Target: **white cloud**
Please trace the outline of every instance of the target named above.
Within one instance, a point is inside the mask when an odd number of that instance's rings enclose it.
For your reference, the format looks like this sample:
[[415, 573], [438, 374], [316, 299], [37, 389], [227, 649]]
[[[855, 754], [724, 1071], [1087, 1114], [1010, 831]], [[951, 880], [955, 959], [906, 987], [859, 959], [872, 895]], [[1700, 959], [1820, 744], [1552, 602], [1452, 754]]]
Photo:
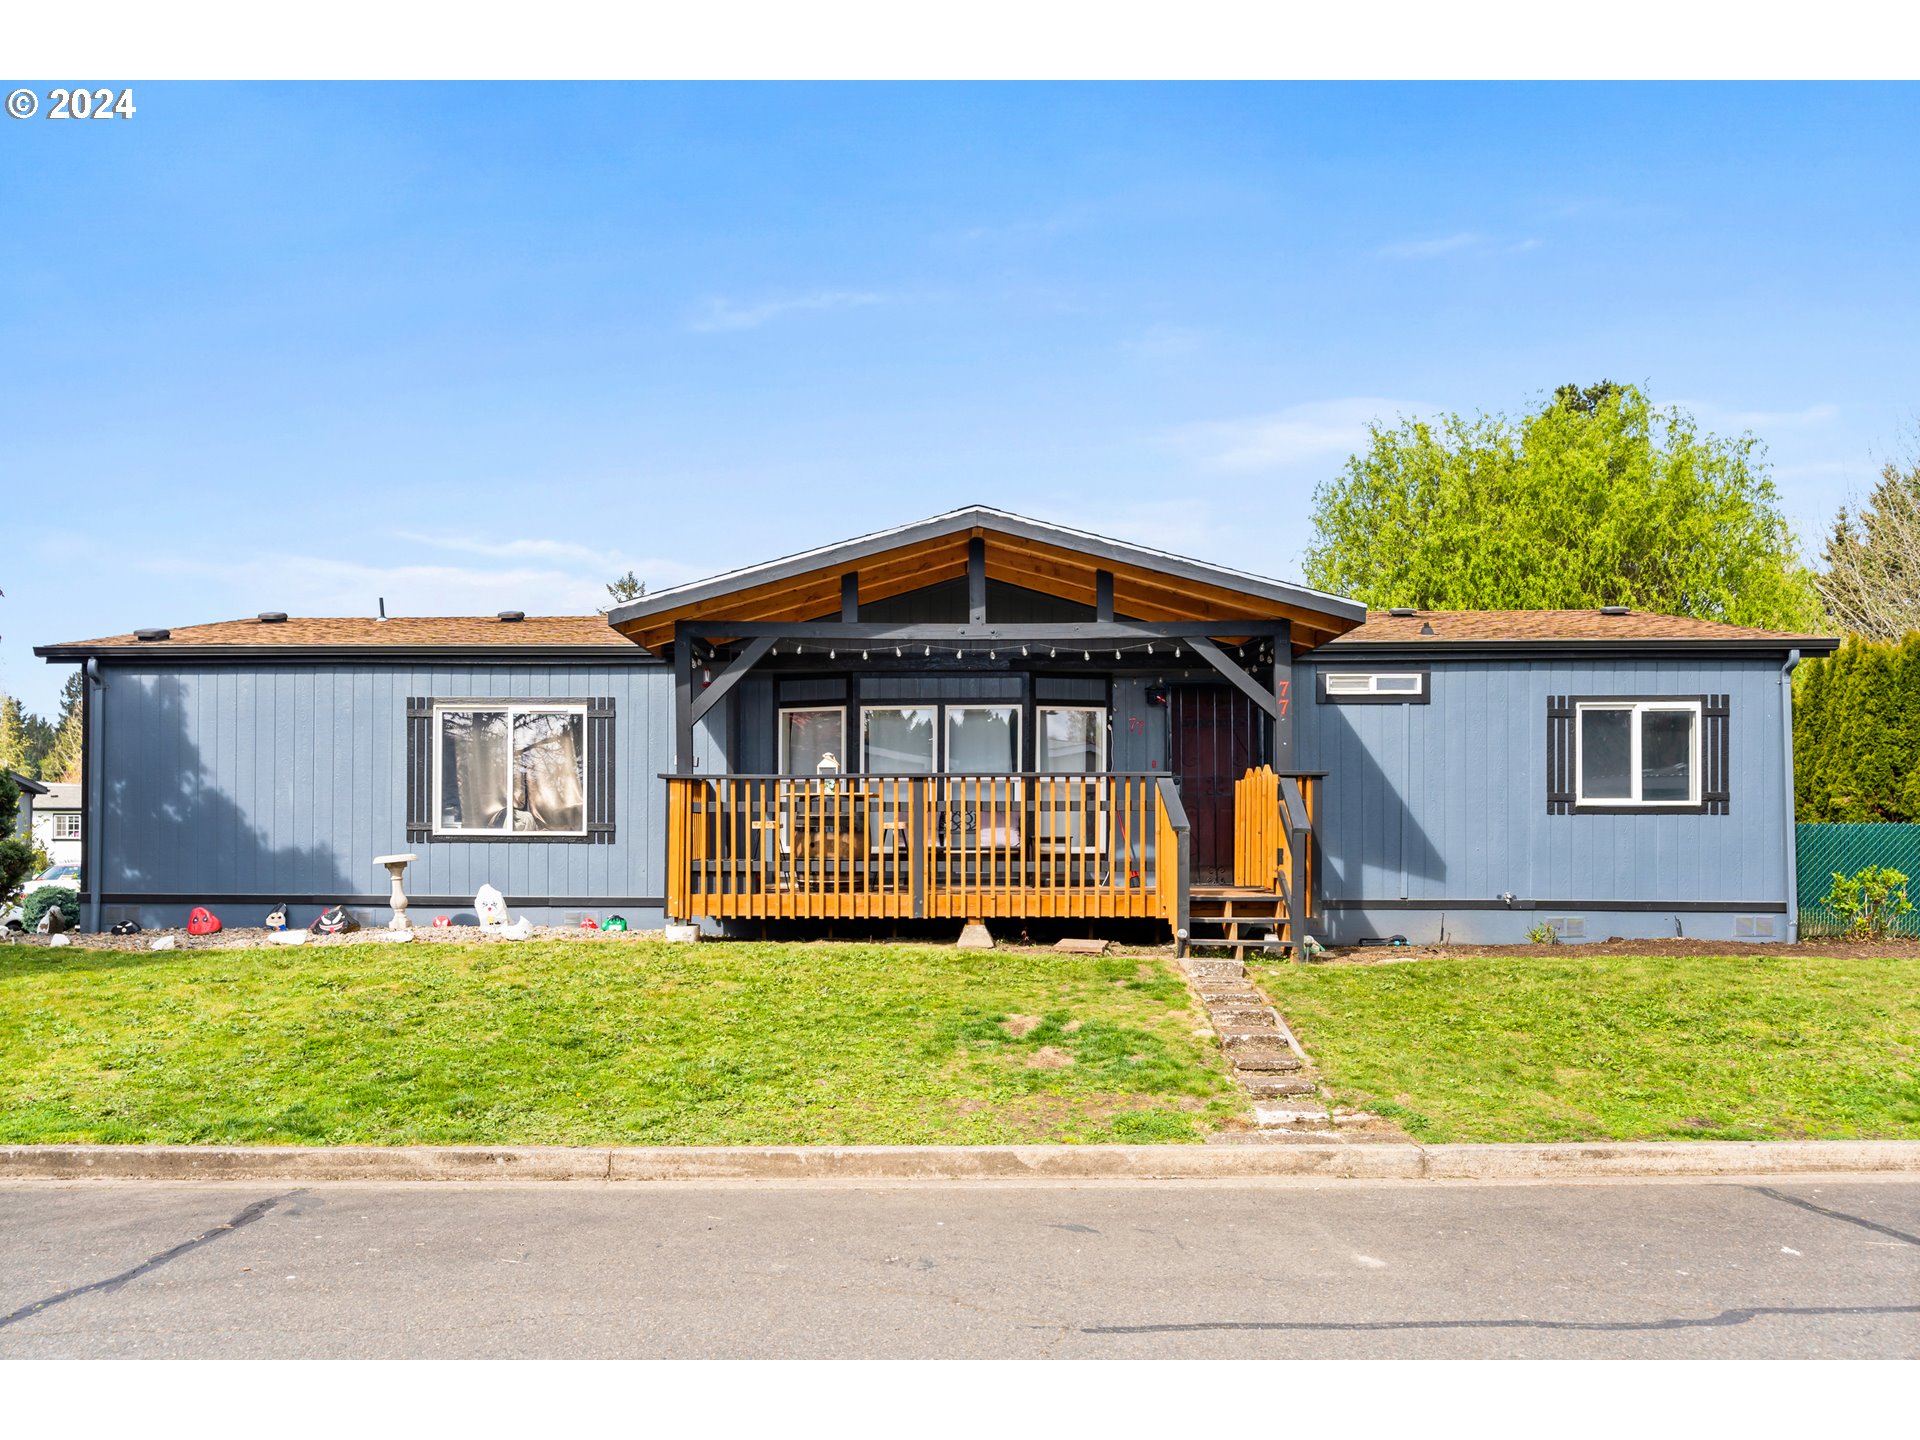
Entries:
[[1242, 471], [1277, 469], [1301, 461], [1356, 452], [1366, 444], [1369, 424], [1375, 421], [1390, 423], [1398, 416], [1432, 411], [1432, 406], [1376, 397], [1354, 397], [1292, 405], [1271, 413], [1238, 419], [1192, 424], [1172, 433], [1176, 445], [1196, 453], [1203, 463], [1219, 469]]
[[589, 614], [609, 603], [604, 585], [631, 568], [655, 590], [702, 576], [704, 569], [673, 561], [631, 560], [613, 554], [588, 552], [568, 568], [525, 565], [459, 566], [398, 558], [392, 563], [265, 550], [253, 556], [203, 559], [188, 555], [161, 554], [132, 561], [131, 568], [162, 581], [191, 582], [209, 618], [230, 618], [272, 608], [305, 615], [375, 615], [383, 597], [389, 615], [490, 614], [502, 609], [520, 609], [532, 614]]
[[1542, 243], [1538, 238], [1530, 237], [1508, 242], [1498, 241], [1479, 232], [1464, 231], [1444, 236], [1398, 242], [1380, 247], [1377, 253], [1384, 258], [1402, 260], [1415, 260], [1462, 252], [1520, 254], [1539, 248]]
[[1378, 253], [1385, 258], [1400, 259], [1414, 259], [1425, 258], [1470, 248], [1476, 248], [1484, 244], [1482, 235], [1468, 231], [1440, 237], [1399, 242], [1380, 247]]
[[1828, 402], [1817, 403], [1798, 410], [1729, 410], [1711, 402], [1675, 401], [1677, 407], [1690, 413], [1706, 428], [1720, 430], [1752, 430], [1762, 432], [1772, 430], [1812, 428], [1824, 424], [1838, 417], [1840, 411], [1838, 405]]
[[784, 315], [805, 311], [827, 311], [871, 306], [887, 302], [891, 297], [877, 292], [840, 290], [820, 290], [800, 295], [781, 297], [747, 305], [720, 297], [708, 300], [702, 310], [688, 321], [688, 329], [696, 333], [724, 333], [756, 329]]
[[1151, 360], [1177, 359], [1192, 354], [1200, 348], [1204, 338], [1202, 331], [1186, 327], [1166, 324], [1156, 324], [1123, 341], [1122, 349], [1137, 358]]

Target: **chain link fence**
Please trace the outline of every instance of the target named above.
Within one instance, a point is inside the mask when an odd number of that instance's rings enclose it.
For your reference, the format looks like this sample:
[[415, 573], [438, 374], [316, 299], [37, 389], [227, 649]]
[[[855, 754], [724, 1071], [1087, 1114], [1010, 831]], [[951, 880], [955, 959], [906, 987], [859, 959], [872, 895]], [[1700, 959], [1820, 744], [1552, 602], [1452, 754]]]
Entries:
[[1920, 938], [1920, 824], [1853, 824], [1801, 823], [1796, 826], [1798, 889], [1801, 935], [1808, 938], [1836, 935], [1845, 930], [1844, 922], [1829, 912], [1823, 902], [1830, 889], [1835, 872], [1850, 876], [1871, 864], [1900, 871], [1909, 877], [1908, 894], [1917, 909], [1895, 922], [1892, 934]]

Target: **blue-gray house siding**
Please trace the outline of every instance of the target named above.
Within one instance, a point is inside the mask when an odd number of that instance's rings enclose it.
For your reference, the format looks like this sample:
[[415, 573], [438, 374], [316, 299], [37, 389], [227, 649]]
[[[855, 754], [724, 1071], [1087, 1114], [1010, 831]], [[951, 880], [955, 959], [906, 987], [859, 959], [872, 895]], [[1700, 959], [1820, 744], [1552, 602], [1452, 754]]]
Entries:
[[[658, 923], [666, 886], [663, 773], [674, 768], [672, 679], [667, 667], [643, 658], [628, 662], [418, 664], [377, 660], [107, 661], [91, 706], [88, 875], [103, 897], [102, 923], [179, 924], [192, 904], [211, 903], [231, 925], [254, 924], [274, 900], [290, 900], [301, 923], [326, 899], [351, 898], [377, 919], [386, 882], [372, 857], [408, 849], [420, 855], [406, 882], [424, 914], [470, 912], [475, 889], [491, 882], [537, 921], [623, 913], [634, 924]], [[1430, 704], [1318, 704], [1316, 670], [1387, 666], [1356, 647], [1307, 656], [1295, 671], [1296, 766], [1329, 772], [1319, 794], [1321, 937], [1335, 943], [1399, 934], [1415, 941], [1511, 942], [1544, 920], [1591, 938], [1683, 935], [1743, 941], [1786, 937], [1793, 895], [1780, 657], [1548, 658], [1421, 658], [1430, 675]], [[408, 697], [614, 698], [617, 826], [613, 842], [407, 840], [404, 714]], [[1550, 815], [1545, 794], [1548, 696], [1697, 694], [1729, 695], [1729, 814]], [[694, 767], [703, 773], [772, 771], [778, 699], [804, 699], [809, 681], [753, 675], [696, 727]], [[1115, 770], [1158, 771], [1169, 767], [1168, 709], [1151, 701], [1160, 685], [1218, 682], [1204, 669], [1114, 677], [1109, 758]], [[1006, 682], [977, 674], [884, 681], [968, 692]]]
[[[659, 664], [390, 664], [339, 662], [105, 664], [92, 707], [96, 816], [88, 836], [90, 875], [101, 877], [102, 924], [131, 916], [145, 925], [179, 924], [193, 904], [210, 903], [229, 925], [256, 925], [274, 900], [292, 900], [295, 924], [310, 918], [323, 898], [347, 898], [377, 909], [387, 888], [376, 855], [412, 851], [420, 856], [406, 877], [420, 914], [467, 911], [480, 884], [492, 883], [538, 921], [620, 911], [633, 922], [658, 921], [664, 882], [663, 787], [658, 775], [672, 766], [672, 679]], [[405, 710], [408, 697], [614, 698], [617, 827], [613, 842], [407, 840]]]
[[[1414, 941], [1519, 942], [1542, 921], [1574, 920], [1567, 929], [1590, 939], [1688, 936], [1711, 939], [1786, 938], [1793, 894], [1781, 657], [1421, 659], [1431, 673], [1428, 705], [1318, 703], [1315, 671], [1322, 668], [1393, 669], [1394, 662], [1324, 652], [1300, 667], [1299, 768], [1328, 771], [1321, 804], [1323, 930], [1336, 942], [1401, 933]], [[1727, 814], [1549, 814], [1547, 802], [1547, 712], [1549, 696], [1694, 696], [1728, 695], [1729, 803]]]

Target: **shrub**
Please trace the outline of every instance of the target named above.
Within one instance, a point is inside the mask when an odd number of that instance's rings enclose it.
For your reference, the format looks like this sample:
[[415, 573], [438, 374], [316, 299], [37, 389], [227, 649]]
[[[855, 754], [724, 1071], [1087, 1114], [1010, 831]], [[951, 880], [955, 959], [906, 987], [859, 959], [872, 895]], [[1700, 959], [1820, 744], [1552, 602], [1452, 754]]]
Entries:
[[26, 878], [38, 872], [34, 865], [39, 852], [30, 840], [13, 834], [20, 797], [19, 789], [5, 770], [0, 768], [0, 905], [10, 901]]
[[1549, 923], [1541, 922], [1528, 930], [1527, 935], [1529, 942], [1542, 945], [1556, 945], [1560, 943], [1560, 935]]
[[1902, 872], [1888, 867], [1868, 865], [1850, 877], [1838, 872], [1832, 873], [1832, 886], [1822, 903], [1828, 911], [1842, 921], [1851, 935], [1859, 939], [1882, 939], [1888, 935], [1896, 921], [1914, 910], [1907, 894], [1908, 877]]
[[28, 932], [34, 931], [47, 911], [56, 905], [60, 907], [71, 929], [78, 922], [80, 909], [76, 891], [61, 885], [43, 885], [28, 895], [22, 903], [22, 922]]

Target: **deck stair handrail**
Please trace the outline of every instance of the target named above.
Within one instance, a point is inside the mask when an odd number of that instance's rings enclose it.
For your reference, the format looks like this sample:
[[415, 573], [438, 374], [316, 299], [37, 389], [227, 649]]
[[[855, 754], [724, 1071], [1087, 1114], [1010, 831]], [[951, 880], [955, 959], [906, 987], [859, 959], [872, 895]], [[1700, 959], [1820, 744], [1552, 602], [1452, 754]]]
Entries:
[[1235, 829], [1234, 876], [1236, 885], [1269, 891], [1284, 898], [1287, 914], [1287, 934], [1298, 955], [1305, 942], [1305, 921], [1314, 914], [1316, 843], [1314, 805], [1319, 772], [1276, 772], [1269, 766], [1247, 770], [1235, 787]]
[[1190, 859], [1191, 825], [1180, 796], [1178, 782], [1170, 776], [1161, 776], [1156, 782], [1159, 804], [1156, 876], [1163, 916], [1172, 927], [1177, 952], [1184, 955], [1190, 933]]

